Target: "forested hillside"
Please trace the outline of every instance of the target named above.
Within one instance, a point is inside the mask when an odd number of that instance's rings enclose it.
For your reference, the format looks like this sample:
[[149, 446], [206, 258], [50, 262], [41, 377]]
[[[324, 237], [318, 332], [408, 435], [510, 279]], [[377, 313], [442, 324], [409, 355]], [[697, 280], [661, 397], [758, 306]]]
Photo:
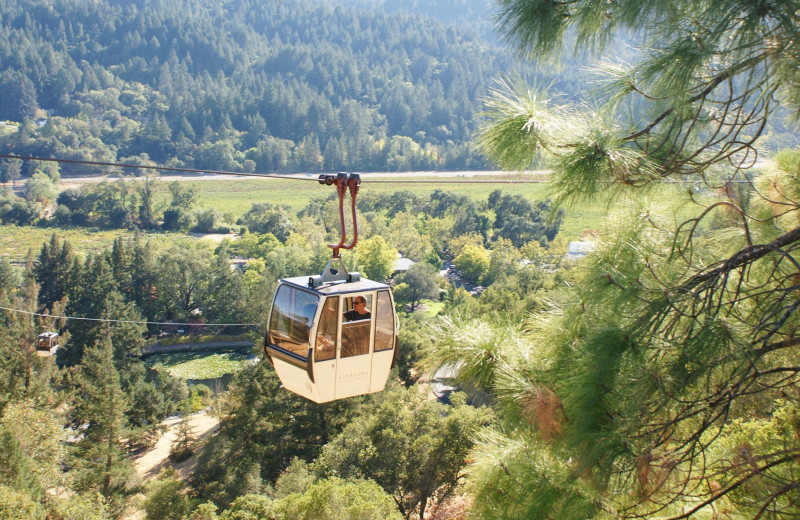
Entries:
[[493, 24], [493, 18], [497, 10], [495, 2], [491, 0], [409, 0], [402, 2], [396, 2], [389, 0], [332, 0], [332, 3], [349, 6], [354, 6], [360, 9], [381, 9], [387, 12], [415, 13], [425, 16], [430, 16], [447, 23], [454, 23], [463, 28], [467, 27], [477, 33], [483, 38], [490, 41], [496, 41], [498, 36]]
[[[0, 2], [0, 120], [23, 123], [19, 131], [15, 125], [4, 126], [0, 149], [14, 153], [87, 159], [167, 162], [199, 168], [250, 171], [390, 170], [444, 168], [481, 168], [487, 165], [469, 142], [476, 126], [476, 112], [492, 78], [512, 69], [512, 58], [474, 36], [476, 32], [427, 17], [342, 6], [333, 7], [306, 0], [295, 2], [239, 0], [218, 3], [183, 1], [4, 1]], [[51, 116], [43, 128], [30, 123], [45, 112]]]

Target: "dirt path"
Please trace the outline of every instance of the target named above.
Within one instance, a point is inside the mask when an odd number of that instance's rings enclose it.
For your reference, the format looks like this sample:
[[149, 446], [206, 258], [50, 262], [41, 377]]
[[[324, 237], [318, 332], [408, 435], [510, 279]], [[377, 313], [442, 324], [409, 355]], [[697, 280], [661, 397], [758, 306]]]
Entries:
[[[170, 465], [177, 470], [182, 480], [187, 480], [196, 465], [196, 456], [178, 464], [171, 463], [168, 458], [171, 446], [177, 435], [177, 429], [180, 419], [176, 417], [165, 420], [163, 424], [168, 427], [167, 432], [161, 436], [155, 446], [135, 460], [137, 472], [144, 482], [157, 476], [162, 469]], [[217, 431], [219, 420], [204, 411], [191, 415], [190, 423], [194, 437], [199, 440], [205, 439]]]

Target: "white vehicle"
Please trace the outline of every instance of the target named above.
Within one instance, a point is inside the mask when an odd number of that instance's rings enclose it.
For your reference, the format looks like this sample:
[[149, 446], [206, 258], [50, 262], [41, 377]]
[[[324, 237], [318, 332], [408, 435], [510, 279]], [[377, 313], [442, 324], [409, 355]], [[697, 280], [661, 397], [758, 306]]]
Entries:
[[[270, 360], [285, 388], [312, 401], [319, 403], [365, 394], [382, 391], [397, 357], [397, 320], [392, 293], [388, 285], [363, 278], [357, 273], [348, 273], [342, 262], [339, 250], [354, 248], [358, 236], [355, 218], [355, 200], [360, 180], [358, 176], [341, 173], [337, 176], [321, 175], [320, 183], [338, 186], [342, 237], [339, 244], [331, 245], [333, 255], [322, 275], [282, 279], [276, 290], [264, 342], [265, 357]], [[355, 236], [349, 245], [344, 245], [346, 235], [343, 208], [344, 192], [350, 188]]]

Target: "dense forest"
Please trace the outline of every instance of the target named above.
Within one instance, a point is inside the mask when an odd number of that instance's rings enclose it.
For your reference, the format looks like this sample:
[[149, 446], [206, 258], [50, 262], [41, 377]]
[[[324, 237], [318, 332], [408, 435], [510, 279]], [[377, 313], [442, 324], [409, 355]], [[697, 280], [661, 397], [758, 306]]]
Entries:
[[[151, 161], [206, 169], [273, 172], [298, 171], [441, 169], [485, 168], [487, 164], [471, 144], [481, 99], [492, 79], [512, 68], [514, 59], [477, 37], [475, 32], [419, 15], [324, 5], [306, 0], [295, 3], [239, 1], [216, 3], [178, 2], [53, 1], [0, 2], [0, 119], [21, 123], [4, 128], [0, 150], [22, 154], [99, 160]], [[42, 128], [33, 123], [39, 115], [47, 119]]]
[[[175, 2], [0, 1], [0, 122], [0, 151], [13, 154], [252, 172], [331, 171], [390, 171], [440, 169], [484, 169], [492, 166], [473, 144], [483, 98], [495, 79], [518, 72], [572, 100], [592, 84], [585, 70], [592, 60], [568, 55], [558, 68], [550, 61], [519, 62], [513, 53], [501, 50], [492, 36], [492, 6], [486, 2], [389, 4], [349, 2], [257, 2], [242, 0], [219, 3]], [[770, 123], [771, 139], [763, 142], [776, 149], [797, 142], [778, 118]], [[610, 53], [611, 58], [628, 57], [632, 51], [622, 38]], [[66, 165], [64, 174], [92, 172]]]

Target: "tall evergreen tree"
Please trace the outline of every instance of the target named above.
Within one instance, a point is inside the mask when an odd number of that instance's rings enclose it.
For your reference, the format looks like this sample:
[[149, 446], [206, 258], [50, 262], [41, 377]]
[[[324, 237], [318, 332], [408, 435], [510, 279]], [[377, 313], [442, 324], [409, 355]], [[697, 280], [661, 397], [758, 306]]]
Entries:
[[39, 286], [38, 302], [46, 307], [51, 308], [52, 304], [59, 301], [69, 293], [72, 285], [71, 272], [74, 257], [70, 243], [66, 240], [61, 244], [55, 232], [51, 237], [50, 242], [43, 244], [42, 249], [34, 267], [34, 277]]
[[23, 120], [33, 118], [38, 107], [38, 103], [36, 97], [36, 88], [32, 81], [26, 76], [17, 72], [18, 73], [5, 74], [2, 80], [0, 80], [0, 119], [22, 122]]
[[114, 365], [113, 348], [109, 330], [104, 337], [93, 346], [87, 349], [81, 366], [75, 369], [75, 406], [72, 413], [72, 419], [75, 425], [80, 427], [81, 437], [74, 447], [74, 468], [76, 489], [98, 492], [108, 499], [121, 498], [127, 491], [134, 472], [121, 441], [126, 437], [126, 426], [125, 414], [130, 406], [120, 384], [119, 375]]

